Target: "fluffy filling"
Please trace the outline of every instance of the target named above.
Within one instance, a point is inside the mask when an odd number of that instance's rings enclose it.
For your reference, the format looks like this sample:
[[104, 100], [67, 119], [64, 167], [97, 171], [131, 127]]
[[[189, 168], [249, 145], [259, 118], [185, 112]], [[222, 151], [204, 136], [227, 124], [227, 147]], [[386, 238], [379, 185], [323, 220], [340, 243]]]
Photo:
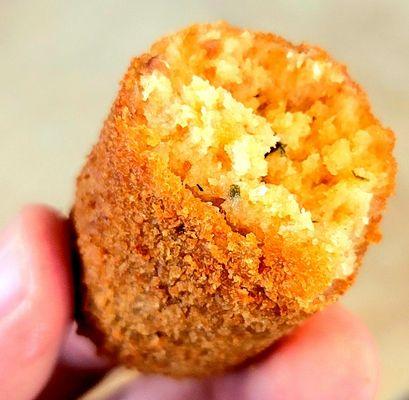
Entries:
[[373, 194], [387, 184], [387, 175], [377, 157], [382, 150], [383, 130], [366, 113], [354, 87], [344, 82], [346, 78], [340, 67], [314, 53], [294, 50], [284, 43], [258, 38], [248, 32], [220, 35], [220, 31], [203, 29], [170, 39], [166, 46], [153, 47], [153, 67], [141, 75], [139, 89], [147, 130], [146, 143], [151, 151], [157, 152], [173, 171], [197, 197], [219, 206], [229, 224], [242, 233], [253, 232], [261, 240], [266, 240], [272, 232], [286, 238], [323, 246], [334, 261], [334, 277], [342, 277], [352, 273], [355, 260], [355, 247], [369, 221], [369, 212]]

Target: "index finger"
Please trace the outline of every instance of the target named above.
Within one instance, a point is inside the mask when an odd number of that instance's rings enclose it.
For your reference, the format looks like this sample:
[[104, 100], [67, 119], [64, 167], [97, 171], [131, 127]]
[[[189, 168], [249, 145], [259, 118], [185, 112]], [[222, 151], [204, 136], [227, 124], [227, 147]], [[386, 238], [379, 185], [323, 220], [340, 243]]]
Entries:
[[72, 313], [72, 290], [70, 269], [69, 244], [65, 222], [62, 217], [43, 206], [31, 206], [24, 209], [1, 234], [0, 247], [0, 272], [1, 276], [0, 303], [0, 399], [29, 399], [36, 395], [51, 374]]

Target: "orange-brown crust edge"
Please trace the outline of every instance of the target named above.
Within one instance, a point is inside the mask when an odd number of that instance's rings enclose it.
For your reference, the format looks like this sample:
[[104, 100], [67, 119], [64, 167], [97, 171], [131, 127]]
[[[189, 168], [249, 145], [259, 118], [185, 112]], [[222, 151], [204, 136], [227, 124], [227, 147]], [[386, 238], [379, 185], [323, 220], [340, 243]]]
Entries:
[[[315, 298], [329, 282], [330, 272], [308, 263], [309, 254], [304, 254], [277, 239], [272, 241], [268, 249], [261, 248], [255, 237], [234, 232], [217, 208], [201, 201], [182, 185], [180, 179], [165, 169], [160, 160], [138, 151], [138, 144], [131, 140], [136, 131], [135, 120], [139, 110], [135, 104], [133, 91], [141, 66], [149, 57], [143, 56], [133, 61], [123, 81], [119, 95], [103, 128], [99, 142], [92, 151], [78, 179], [76, 199], [72, 215], [81, 262], [81, 279], [80, 330], [96, 342], [100, 351], [121, 363], [145, 372], [162, 373], [178, 377], [212, 375], [233, 367], [264, 349], [308, 316], [334, 300], [350, 286], [357, 271], [349, 279], [336, 281], [325, 294]], [[377, 238], [377, 229], [386, 200], [393, 188], [392, 178], [390, 186], [377, 195], [373, 205], [370, 223], [358, 251], [359, 262], [369, 242]], [[259, 270], [262, 257], [268, 255], [270, 262], [268, 271]], [[356, 85], [363, 102], [367, 103], [365, 93]], [[390, 164], [393, 171], [397, 168], [391, 155]], [[308, 305], [299, 299], [314, 299]], [[325, 52], [319, 50], [320, 55], [327, 56]]]

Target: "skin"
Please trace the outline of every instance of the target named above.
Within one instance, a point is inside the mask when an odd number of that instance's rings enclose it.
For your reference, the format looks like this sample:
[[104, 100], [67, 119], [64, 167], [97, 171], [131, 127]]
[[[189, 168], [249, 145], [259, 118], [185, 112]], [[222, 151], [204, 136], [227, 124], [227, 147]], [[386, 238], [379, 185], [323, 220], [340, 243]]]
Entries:
[[[73, 399], [97, 383], [111, 368], [109, 363], [96, 357], [91, 342], [75, 334], [73, 323], [73, 294], [67, 220], [63, 217], [45, 206], [28, 206], [23, 209], [0, 234], [0, 355], [0, 398], [27, 399]], [[148, 400], [197, 399], [229, 400], [300, 399], [374, 399], [378, 384], [379, 366], [376, 348], [367, 328], [353, 315], [337, 304], [311, 318], [290, 336], [276, 345], [251, 365], [226, 376], [204, 380], [178, 380], [156, 376], [142, 376], [110, 398], [116, 400], [140, 398]]]

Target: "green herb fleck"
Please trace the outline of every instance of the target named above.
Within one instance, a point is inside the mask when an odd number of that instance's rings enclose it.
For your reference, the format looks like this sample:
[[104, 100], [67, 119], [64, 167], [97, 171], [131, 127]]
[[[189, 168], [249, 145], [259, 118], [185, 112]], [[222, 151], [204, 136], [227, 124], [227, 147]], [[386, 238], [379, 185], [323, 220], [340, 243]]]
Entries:
[[279, 151], [281, 156], [284, 156], [286, 153], [285, 149], [287, 145], [280, 142], [277, 142], [275, 147], [270, 147], [270, 150], [266, 153], [264, 154], [264, 158], [265, 158], [269, 155], [276, 152], [277, 151]]
[[369, 179], [365, 177], [361, 176], [357, 174], [356, 174], [354, 170], [352, 170], [352, 172], [353, 176], [360, 180], [367, 181], [369, 181]]
[[234, 185], [231, 185], [229, 191], [229, 195], [230, 199], [235, 199], [240, 197], [240, 186], [236, 184], [232, 184]]

